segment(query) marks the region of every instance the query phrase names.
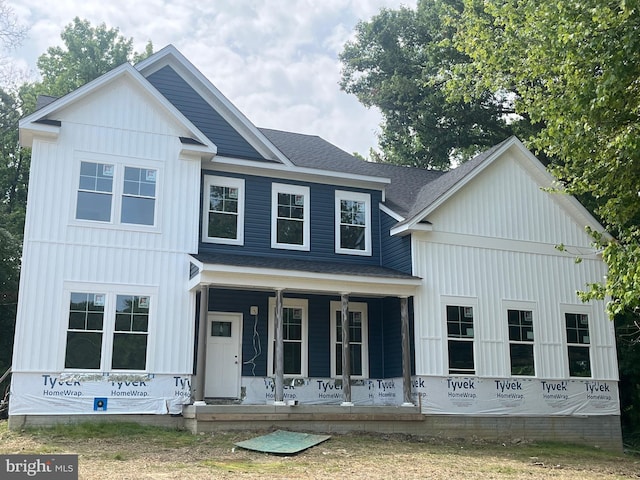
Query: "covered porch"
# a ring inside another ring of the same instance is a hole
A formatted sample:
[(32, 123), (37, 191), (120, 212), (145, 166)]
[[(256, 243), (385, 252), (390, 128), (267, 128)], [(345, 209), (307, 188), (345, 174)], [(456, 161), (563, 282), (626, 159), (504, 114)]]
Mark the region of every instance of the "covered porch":
[(292, 415), (317, 416), (323, 408), (342, 407), (336, 414), (349, 414), (349, 408), (414, 407), (411, 388), (412, 360), (412, 299), (421, 279), (393, 270), (377, 266), (257, 257), (207, 254), (193, 256), (190, 288), (196, 298), (196, 354), (194, 360), (193, 396), (194, 404), (185, 408), (185, 415), (207, 415), (218, 408), (228, 412), (228, 408), (244, 407), (242, 415), (248, 415), (248, 408), (294, 408), (295, 412), (272, 410), (275, 416)]

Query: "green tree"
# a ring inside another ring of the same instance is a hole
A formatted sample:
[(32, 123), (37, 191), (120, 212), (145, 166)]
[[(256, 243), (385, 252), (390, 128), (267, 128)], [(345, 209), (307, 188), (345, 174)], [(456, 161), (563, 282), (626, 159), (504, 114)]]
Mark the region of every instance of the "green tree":
[(133, 52), (133, 42), (131, 38), (127, 39), (119, 34), (119, 28), (108, 28), (104, 23), (96, 27), (92, 27), (88, 21), (77, 17), (61, 32), (61, 37), (64, 43), (64, 47), (51, 47), (42, 55), (38, 59), (37, 64), (42, 80), (39, 91), (54, 96), (61, 96), (72, 91), (116, 67), (127, 62), (134, 63), (145, 58), (154, 52), (152, 43), (148, 42), (144, 52), (140, 53)]
[(355, 39), (346, 44), (340, 58), (343, 64), (341, 86), (346, 92), (354, 94), (364, 106), (379, 108), (383, 116), (379, 141), (382, 154), (371, 153), (374, 160), (438, 169), (448, 169), (453, 161), (461, 161), (515, 133), (525, 132), (531, 127), (524, 116), (508, 118), (514, 112), (507, 96), (489, 89), (480, 92), (470, 101), (464, 98), (448, 97), (445, 88), (452, 71), (459, 65), (470, 62), (468, 55), (456, 49), (452, 42), (456, 30), (446, 21), (461, 14), (463, 3), (459, 0), (420, 0), (415, 10), (403, 7), (397, 10), (384, 9), (370, 20), (361, 22), (356, 26)]

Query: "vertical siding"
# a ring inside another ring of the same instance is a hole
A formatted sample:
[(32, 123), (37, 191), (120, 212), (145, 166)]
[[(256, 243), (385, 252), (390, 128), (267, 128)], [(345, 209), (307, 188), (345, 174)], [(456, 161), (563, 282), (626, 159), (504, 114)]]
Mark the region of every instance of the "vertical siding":
[[(195, 252), (197, 247), (198, 222), (199, 162), (179, 159), (180, 143), (178, 137), (187, 133), (176, 123), (146, 93), (128, 80), (120, 79), (87, 99), (60, 112), (58, 119), (62, 122), (61, 132), (56, 142), (35, 140), (33, 147), (19, 310), (17, 322), (14, 368), (19, 371), (49, 371), (63, 369), (68, 310), (62, 295), (66, 285), (83, 283), (118, 286), (136, 285), (156, 291), (155, 318), (151, 319), (148, 350), (149, 354), (148, 371), (156, 373), (190, 373), (192, 368), (194, 298), (187, 290), (189, 263), (186, 254)], [(77, 193), (79, 164), (81, 159), (110, 158), (125, 164), (151, 165), (159, 171), (156, 206), (158, 228), (153, 232), (110, 226), (95, 226), (75, 221), (74, 205)]]
[(585, 231), (585, 226), (577, 224), (560, 205), (555, 197), (560, 194), (548, 193), (542, 190), (523, 166), (509, 156), (505, 156), (497, 160), (468, 184), (449, 201), (428, 218), (437, 230), (455, 233), (470, 234), (486, 237), (511, 239), (552, 244), (562, 244), (590, 248), (591, 240)]
[[(478, 299), (478, 311), (474, 319), (477, 357), (476, 373), (481, 376), (508, 376), (508, 337), (504, 301), (532, 302), (535, 306), (534, 327), (536, 355), (536, 375), (543, 378), (566, 378), (568, 374), (566, 364), (566, 346), (564, 342), (564, 321), (559, 309), (560, 304), (580, 304), (575, 291), (603, 277), (604, 267), (599, 260), (586, 260), (577, 265), (569, 257), (494, 250), (418, 241), (417, 248), (419, 252), (416, 274), (425, 280), (420, 290), (416, 320), (418, 357), (416, 361), (418, 374), (431, 375), (446, 375), (446, 330), (441, 308), (441, 295), (474, 297)], [(616, 379), (615, 342), (612, 324), (605, 315), (603, 301), (592, 302), (590, 321), (592, 343), (593, 377), (601, 379)]]

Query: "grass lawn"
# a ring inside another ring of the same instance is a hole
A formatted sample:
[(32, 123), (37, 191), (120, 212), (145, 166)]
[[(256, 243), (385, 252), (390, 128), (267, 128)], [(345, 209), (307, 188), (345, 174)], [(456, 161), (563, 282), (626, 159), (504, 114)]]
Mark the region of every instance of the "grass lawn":
[(249, 451), (235, 447), (235, 443), (267, 432), (235, 432), (195, 435), (182, 431), (131, 424), (93, 423), (23, 431), (8, 431), (7, 421), (0, 421), (0, 454), (16, 453), (25, 454), (70, 453), (79, 455), (79, 478), (84, 479), (201, 479), (224, 478), (316, 479), (459, 479), (603, 479), (640, 478), (640, 456), (617, 455), (590, 448), (559, 444), (505, 444), (468, 441), (447, 441), (417, 436), (360, 434), (334, 435), (330, 440), (297, 455), (279, 456)]

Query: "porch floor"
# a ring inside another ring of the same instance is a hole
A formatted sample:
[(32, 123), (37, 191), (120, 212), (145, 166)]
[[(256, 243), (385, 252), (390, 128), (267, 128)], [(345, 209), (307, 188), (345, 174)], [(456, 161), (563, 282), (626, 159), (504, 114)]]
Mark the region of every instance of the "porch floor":
[(188, 405), (183, 407), (183, 416), (186, 428), (193, 433), (233, 430), (263, 430), (275, 428), (294, 429), (305, 431), (333, 433), (344, 433), (357, 431), (370, 432), (405, 433), (416, 428), (416, 423), (424, 423), (424, 417), (417, 406), (352, 406), (330, 405), (238, 405), (209, 404), (205, 405)]

